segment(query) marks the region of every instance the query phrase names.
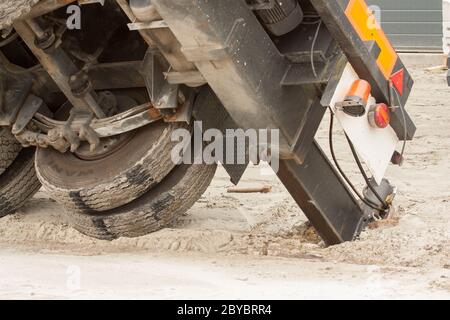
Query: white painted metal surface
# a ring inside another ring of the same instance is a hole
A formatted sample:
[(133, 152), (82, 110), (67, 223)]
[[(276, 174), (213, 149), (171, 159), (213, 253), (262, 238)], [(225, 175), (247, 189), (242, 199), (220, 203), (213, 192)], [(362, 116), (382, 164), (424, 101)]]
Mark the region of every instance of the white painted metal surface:
[[(355, 80), (359, 79), (356, 73), (349, 63), (344, 71), (331, 102), (332, 109), (340, 123), (354, 145), (361, 158), (365, 163), (375, 179), (379, 184), (382, 181), (399, 140), (392, 127), (381, 129), (371, 127), (368, 121), (367, 114), (368, 109), (363, 117), (353, 117), (346, 114), (341, 110), (336, 110), (335, 104), (344, 100), (351, 86)], [(375, 99), (371, 97), (367, 109), (375, 103)]]

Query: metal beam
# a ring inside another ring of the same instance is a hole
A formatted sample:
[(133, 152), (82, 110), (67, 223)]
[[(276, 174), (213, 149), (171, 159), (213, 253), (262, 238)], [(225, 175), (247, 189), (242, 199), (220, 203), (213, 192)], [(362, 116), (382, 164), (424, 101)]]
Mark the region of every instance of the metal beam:
[(238, 0), (220, 1), (194, 0), (152, 0), (152, 3), (171, 29), (182, 46), (182, 51), (190, 61), (194, 63), (238, 127), (245, 129), (279, 129), (281, 158), (278, 176), (327, 244), (330, 245), (352, 240), (358, 235), (367, 220), (364, 211), (318, 146), (314, 141), (314, 135), (325, 111), (319, 102), (321, 94), (314, 85), (302, 85), (282, 86), (286, 73), (292, 67), (292, 62), (281, 54), (245, 1)]
[[(92, 66), (87, 72), (90, 80), (92, 83), (93, 89), (97, 91), (134, 88), (145, 88), (145, 82), (142, 73), (142, 61), (127, 61), (125, 62), (103, 63)], [(60, 90), (58, 86), (57, 86), (45, 69), (40, 69), (33, 72), (39, 79), (43, 79), (43, 83), (45, 83), (47, 89), (51, 92), (59, 92)]]
[[(339, 175), (320, 148), (316, 143), (314, 143), (302, 165), (293, 160), (280, 160), (280, 170), (276, 173), (294, 199), (298, 204), (327, 245), (332, 245), (355, 239), (366, 224), (371, 213), (360, 206)], [(209, 87), (204, 87), (197, 98), (194, 110), (195, 119), (203, 121), (203, 129), (216, 128), (223, 130), (237, 128), (236, 123), (231, 119), (219, 100)], [(238, 183), (248, 165), (225, 165), (225, 169), (229, 172), (233, 183)], [(311, 115), (308, 119), (311, 123), (322, 117), (319, 113), (324, 112), (319, 105), (314, 108), (319, 115)], [(314, 134), (316, 130), (311, 130), (310, 134)], [(226, 150), (226, 144), (223, 149)]]
[(314, 143), (304, 163), (300, 165), (291, 160), (281, 160), (278, 176), (294, 199), (301, 208), (321, 237), (327, 245), (334, 245), (346, 241), (352, 241), (357, 237), (368, 221), (368, 218), (339, 175), (320, 148), (317, 143)]
[(76, 75), (79, 71), (77, 67), (64, 50), (60, 47), (44, 50), (40, 48), (37, 43), (40, 37), (46, 34), (34, 20), (27, 20), (26, 22), (22, 21), (17, 21), (13, 24), (14, 28), (30, 49), (64, 94), (74, 107), (83, 110), (91, 111), (99, 118), (104, 118), (105, 114), (96, 101), (96, 95), (95, 91), (91, 89), (80, 96), (75, 95), (70, 85), (70, 78)]
[(242, 129), (280, 129), (280, 150), (283, 157), (297, 157), (297, 161), (301, 162), (301, 157), (292, 153), (292, 147), (297, 141), (299, 128), (320, 94), (313, 89), (300, 86), (281, 86), (287, 72), (292, 63), (281, 54), (271, 39), (245, 1), (237, 0), (230, 1), (180, 0), (154, 0), (152, 3), (173, 32), (182, 46), (181, 50), (189, 61), (193, 62), (219, 98), (231, 116)]
[[(165, 58), (170, 64), (175, 71), (184, 72), (195, 70), (194, 64), (186, 60), (185, 56), (180, 52), (180, 45), (170, 29), (166, 28), (160, 29), (138, 29), (138, 31), (151, 48), (157, 46)], [(132, 23), (140, 22), (134, 14), (127, 0), (115, 0)]]

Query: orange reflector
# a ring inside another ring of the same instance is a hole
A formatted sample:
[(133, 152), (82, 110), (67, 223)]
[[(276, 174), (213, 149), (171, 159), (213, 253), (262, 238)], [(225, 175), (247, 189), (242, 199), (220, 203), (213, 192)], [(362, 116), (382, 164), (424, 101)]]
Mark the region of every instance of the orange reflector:
[(372, 106), (368, 114), (369, 123), (370, 123), (372, 127), (379, 128), (385, 128), (389, 126), (390, 122), (390, 112), (389, 108), (386, 104), (382, 103)]
[(371, 91), (371, 86), (367, 81), (359, 79), (360, 80), (355, 80), (351, 87), (351, 88), (347, 95), (347, 98), (351, 98), (360, 100), (364, 105), (368, 105), (367, 104)]
[(366, 113), (366, 109), (367, 105), (371, 92), (371, 85), (367, 81), (359, 79), (354, 81), (344, 101), (336, 106), (340, 107), (346, 114), (356, 117), (361, 117)]
[(345, 13), (353, 27), (357, 32), (361, 39), (366, 42), (373, 41), (376, 43), (380, 50), (379, 56), (377, 58), (377, 65), (387, 80), (391, 75), (393, 70), (398, 59), (398, 56), (392, 45), (374, 15), (373, 12), (364, 0), (349, 0), (347, 8)]

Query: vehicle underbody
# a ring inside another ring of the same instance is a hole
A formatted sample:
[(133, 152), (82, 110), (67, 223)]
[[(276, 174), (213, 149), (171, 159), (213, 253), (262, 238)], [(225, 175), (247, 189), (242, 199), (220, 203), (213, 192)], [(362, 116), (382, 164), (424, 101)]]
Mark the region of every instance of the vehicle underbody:
[[(326, 243), (330, 245), (354, 240), (371, 219), (387, 217), (394, 189), (385, 178), (379, 183), (367, 178), (368, 185), (362, 197), (313, 140), (324, 115), (332, 106), (332, 97), (345, 69), (351, 65), (359, 77), (370, 83), (372, 97), (390, 107), (392, 133), (401, 141), (411, 140), (416, 130), (404, 107), (413, 83), (397, 55), (376, 36), (373, 40), (363, 39), (349, 18), (349, 8), (357, 8), (363, 1), (346, 0), (326, 1), (292, 0), (288, 1), (256, 0), (211, 1), (203, 0), (109, 0), (105, 1), (41, 0), (0, 1), (2, 39), (0, 43), (0, 124), (2, 131), (0, 147), (0, 216), (12, 213), (42, 185), (56, 201), (63, 205), (76, 229), (90, 236), (105, 239), (140, 236), (167, 226), (192, 206), (209, 186), (216, 169), (216, 164), (178, 164), (171, 161), (172, 133), (178, 129), (193, 130), (194, 121), (202, 121), (204, 130), (217, 129), (225, 134), (228, 129), (276, 129), (280, 131), (280, 143), (264, 145), (269, 153), (276, 147), (280, 155), (278, 176)], [(245, 163), (224, 165), (233, 183), (238, 183), (248, 164), (247, 158)], [(390, 68), (380, 64), (379, 55), (390, 55), (394, 62)], [(391, 75), (402, 75), (400, 86)]]

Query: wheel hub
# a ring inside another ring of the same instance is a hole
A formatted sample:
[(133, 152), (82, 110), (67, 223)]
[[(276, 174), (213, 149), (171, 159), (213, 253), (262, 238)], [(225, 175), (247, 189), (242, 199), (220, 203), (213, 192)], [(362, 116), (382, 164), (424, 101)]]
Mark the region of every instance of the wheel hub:
[[(100, 144), (92, 151), (90, 144), (86, 142), (83, 142), (74, 154), (80, 159), (88, 161), (95, 161), (107, 157), (117, 151), (132, 139), (135, 131), (123, 134), (117, 136), (109, 137), (101, 139)], [(137, 102), (132, 98), (125, 96), (119, 96), (115, 97), (111, 92), (106, 91), (101, 93), (100, 98), (100, 104), (106, 113), (110, 116), (130, 109), (137, 106)]]

